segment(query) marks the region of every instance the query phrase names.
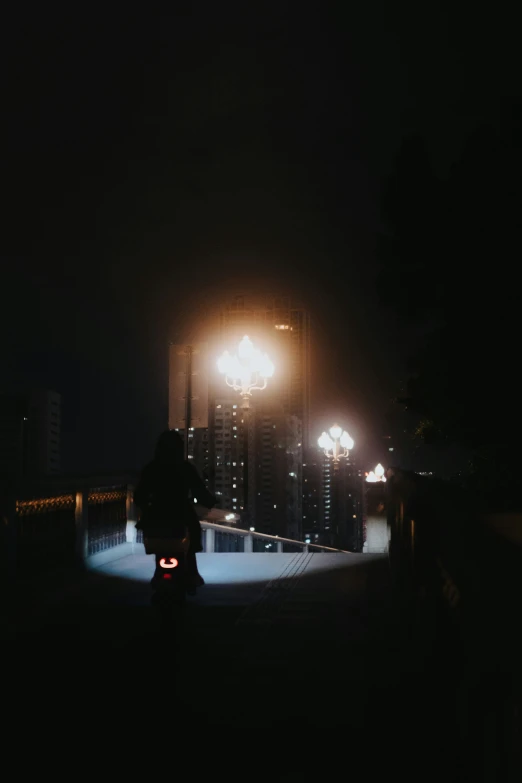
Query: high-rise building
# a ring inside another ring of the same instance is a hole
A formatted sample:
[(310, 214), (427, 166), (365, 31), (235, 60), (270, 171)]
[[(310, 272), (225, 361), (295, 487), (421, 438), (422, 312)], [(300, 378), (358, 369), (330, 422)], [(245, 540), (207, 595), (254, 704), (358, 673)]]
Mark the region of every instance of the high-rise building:
[(28, 402), (24, 396), (17, 394), (1, 394), (0, 399), (0, 476), (10, 481), (18, 482), (27, 475), (28, 444)]
[(246, 333), (273, 360), (276, 367), (275, 373), (263, 395), (283, 404), (285, 413), (295, 416), (302, 422), (302, 440), (305, 449), (309, 443), (311, 367), (310, 316), (307, 310), (291, 300), (289, 296), (280, 296), (259, 302), (252, 297), (236, 297), (221, 311), (219, 325), (220, 341), (223, 347), (235, 347)]
[(363, 512), (362, 497), (362, 475), (354, 463), (353, 459), (342, 459), (335, 466), (330, 459), (325, 456), (323, 471), (323, 486), (325, 513), (325, 543), (329, 540), (331, 546), (360, 552), (362, 546), (361, 529)]
[(362, 523), (363, 517), (362, 494), (362, 483), (363, 479), (352, 458), (348, 460), (342, 459), (335, 467), (332, 460), (319, 450), (310, 449), (307, 453), (303, 467), (303, 528), (306, 542), (356, 551), (362, 551)]
[[(209, 428), (198, 428), (190, 427), (188, 435), (188, 459), (193, 462), (205, 484), (209, 487), (211, 480), (210, 454), (209, 439)], [(185, 436), (185, 430), (176, 428), (184, 442)]]
[(61, 407), (61, 398), (58, 393), (47, 390), (37, 390), (27, 393), (4, 394), (0, 395), (0, 473), (13, 480), (24, 480), (54, 475), (60, 473)]
[[(228, 350), (234, 353), (243, 336), (248, 335), (256, 345), (272, 359), (276, 368), (265, 389), (252, 394), (248, 415), (244, 417), (240, 394), (227, 388), (223, 377), (211, 376), (209, 429), (211, 489), (216, 493), (222, 506), (242, 515), (243, 523), (260, 531), (292, 538), (302, 539), (302, 450), (309, 431), (310, 393), (310, 320), (307, 311), (286, 297), (273, 297), (269, 300), (257, 300), (253, 297), (236, 297), (221, 310), (216, 338), (210, 353)], [(248, 504), (245, 503), (243, 482), (244, 476), (245, 449), (248, 442)], [(249, 437), (245, 438), (244, 427), (248, 421)]]
[[(210, 429), (213, 434), (212, 445), (210, 450), (211, 478), (210, 487), (218, 499), (217, 506), (241, 515), (245, 506), (244, 470), (245, 454), (245, 422), (239, 400), (227, 397), (219, 397), (214, 400), (210, 418)], [(249, 497), (253, 496), (253, 487), (250, 483)]]
[(310, 543), (325, 544), (325, 510), (323, 484), (324, 454), (317, 449), (309, 449), (304, 452), (302, 474), (302, 512), (304, 540)]
[(255, 510), (253, 519), (256, 529), (262, 532), (302, 541), (302, 433), (301, 422), (297, 417), (286, 414), (282, 405), (266, 400), (256, 406), (254, 417), (254, 466)]
[(29, 474), (37, 476), (41, 476), (59, 474), (61, 467), (61, 395), (51, 390), (36, 390), (29, 395), (29, 411), (28, 415), (29, 423)]

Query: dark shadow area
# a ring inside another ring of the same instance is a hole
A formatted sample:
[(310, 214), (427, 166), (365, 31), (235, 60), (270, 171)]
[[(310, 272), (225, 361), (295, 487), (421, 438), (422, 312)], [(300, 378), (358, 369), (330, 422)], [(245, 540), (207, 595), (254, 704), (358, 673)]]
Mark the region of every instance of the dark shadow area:
[(4, 644), (8, 669), (24, 676), (25, 682), (50, 691), (54, 701), (67, 700), (71, 684), (103, 709), (131, 700), (133, 709), (153, 709), (155, 698), (175, 699), (176, 712), (169, 717), (173, 725), (192, 726), (198, 737), (234, 737), (234, 743), (244, 740), (260, 748), (276, 733), (292, 744), (309, 736), (309, 747), (292, 756), (291, 774), (308, 775), (329, 742), (350, 744), (357, 764), (374, 774), (400, 770), (403, 778), (412, 779), (428, 768), (450, 780), (468, 779), (470, 748), (463, 745), (455, 709), (458, 702), (490, 698), (511, 686), (508, 673), (481, 677), (479, 691), (475, 681), (465, 682), (466, 661), (443, 617), (435, 617), (435, 633), (426, 634), (421, 624), (413, 624), (393, 592), (388, 561), (384, 555), (326, 571), (306, 570), (291, 589), (275, 580), (251, 604), (217, 605), (227, 595), (227, 585), (203, 587), (216, 593), (215, 605), (200, 605), (190, 598), (178, 626), (164, 627), (147, 600), (149, 586), (92, 573), (87, 576), (88, 589), (72, 594), (36, 632), (20, 634), (15, 642)]

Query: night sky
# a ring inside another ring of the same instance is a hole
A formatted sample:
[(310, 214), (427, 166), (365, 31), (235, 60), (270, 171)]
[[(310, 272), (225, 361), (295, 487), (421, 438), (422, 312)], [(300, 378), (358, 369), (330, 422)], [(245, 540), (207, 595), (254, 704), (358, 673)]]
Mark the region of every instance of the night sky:
[(308, 13), (295, 3), (180, 3), (178, 11), (163, 15), (128, 10), (116, 17), (76, 9), (11, 11), (2, 24), (2, 187), (4, 192), (0, 326), (2, 354), (1, 387), (45, 386), (63, 394), (63, 460), (66, 471), (140, 468), (167, 419), (167, 343), (194, 335), (231, 293), (265, 290), (299, 296), (311, 310), (314, 326), (313, 416), (340, 418), (359, 444), (361, 462), (379, 457), (386, 409), (404, 373), (405, 356), (416, 335), (406, 331), (380, 305), (374, 286), (382, 188), (392, 170), (401, 139), (413, 130), (422, 133), (442, 175), (456, 156), (466, 132), (495, 110), (495, 100), (518, 89), (516, 25), (487, 17), (475, 6), (406, 3), (314, 4)]

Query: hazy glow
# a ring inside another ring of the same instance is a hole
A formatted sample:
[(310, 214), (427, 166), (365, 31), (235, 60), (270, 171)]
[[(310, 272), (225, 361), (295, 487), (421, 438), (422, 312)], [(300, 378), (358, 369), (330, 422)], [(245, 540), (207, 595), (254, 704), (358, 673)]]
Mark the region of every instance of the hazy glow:
[(230, 361), (229, 368), (229, 372), (226, 373), (230, 377), (234, 379), (241, 379), (249, 377), (248, 367), (242, 365), (237, 356), (233, 356)]
[(228, 374), (228, 371), (230, 364), (231, 357), (228, 351), (224, 351), (221, 357), (217, 360), (217, 364), (219, 372), (223, 374)]
[(385, 470), (383, 466), (379, 463), (374, 470), (369, 472), (366, 478), (366, 481), (371, 483), (382, 482), (386, 482), (384, 475)]
[(254, 347), (252, 342), (249, 337), (245, 335), (239, 344), (238, 349), (238, 353), (239, 359), (243, 360), (247, 360), (251, 358), (254, 352)]
[(348, 450), (349, 450), (353, 449), (354, 445), (354, 441), (349, 434), (345, 431), (341, 434), (340, 441), (342, 447)]
[[(273, 363), (266, 354), (262, 354), (260, 350), (255, 348), (249, 337), (245, 335), (240, 342), (238, 348), (238, 354), (233, 356), (226, 350), (217, 361), (217, 366), (220, 373), (225, 375), (226, 384), (240, 392), (244, 397), (248, 397), (253, 389), (264, 389), (267, 384), (267, 379), (273, 375), (275, 368)], [(262, 378), (262, 385), (259, 384)]]
[(336, 424), (335, 424), (329, 430), (330, 434), (334, 440), (337, 440), (341, 437), (342, 433), (342, 428), (340, 427)]
[(326, 456), (332, 459), (335, 464), (339, 463), (341, 458), (348, 458), (350, 449), (354, 447), (354, 441), (349, 434), (338, 425), (335, 424), (329, 429), (330, 435), (324, 431), (318, 439), (318, 446), (323, 449)]
[(273, 364), (265, 353), (262, 357), (260, 372), (261, 376), (265, 378), (272, 377), (274, 372), (275, 368)]
[(320, 448), (324, 450), (326, 456), (332, 458), (334, 463), (338, 463), (342, 457), (348, 458), (350, 449), (354, 448), (354, 441), (349, 434), (338, 425), (334, 423), (329, 431), (330, 435), (325, 431), (318, 439), (318, 444)]
[(318, 444), (321, 448), (325, 449), (329, 449), (333, 448), (334, 443), (327, 433), (323, 432), (321, 436), (320, 436), (318, 440)]

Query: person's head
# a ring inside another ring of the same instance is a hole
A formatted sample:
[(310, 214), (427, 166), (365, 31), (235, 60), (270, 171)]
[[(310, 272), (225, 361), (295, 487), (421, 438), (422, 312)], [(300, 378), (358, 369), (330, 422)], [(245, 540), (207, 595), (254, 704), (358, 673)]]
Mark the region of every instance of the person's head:
[(178, 432), (174, 430), (167, 430), (161, 434), (156, 445), (155, 456), (156, 461), (165, 463), (167, 462), (171, 463), (174, 462), (178, 463), (184, 461), (184, 444), (183, 440)]

